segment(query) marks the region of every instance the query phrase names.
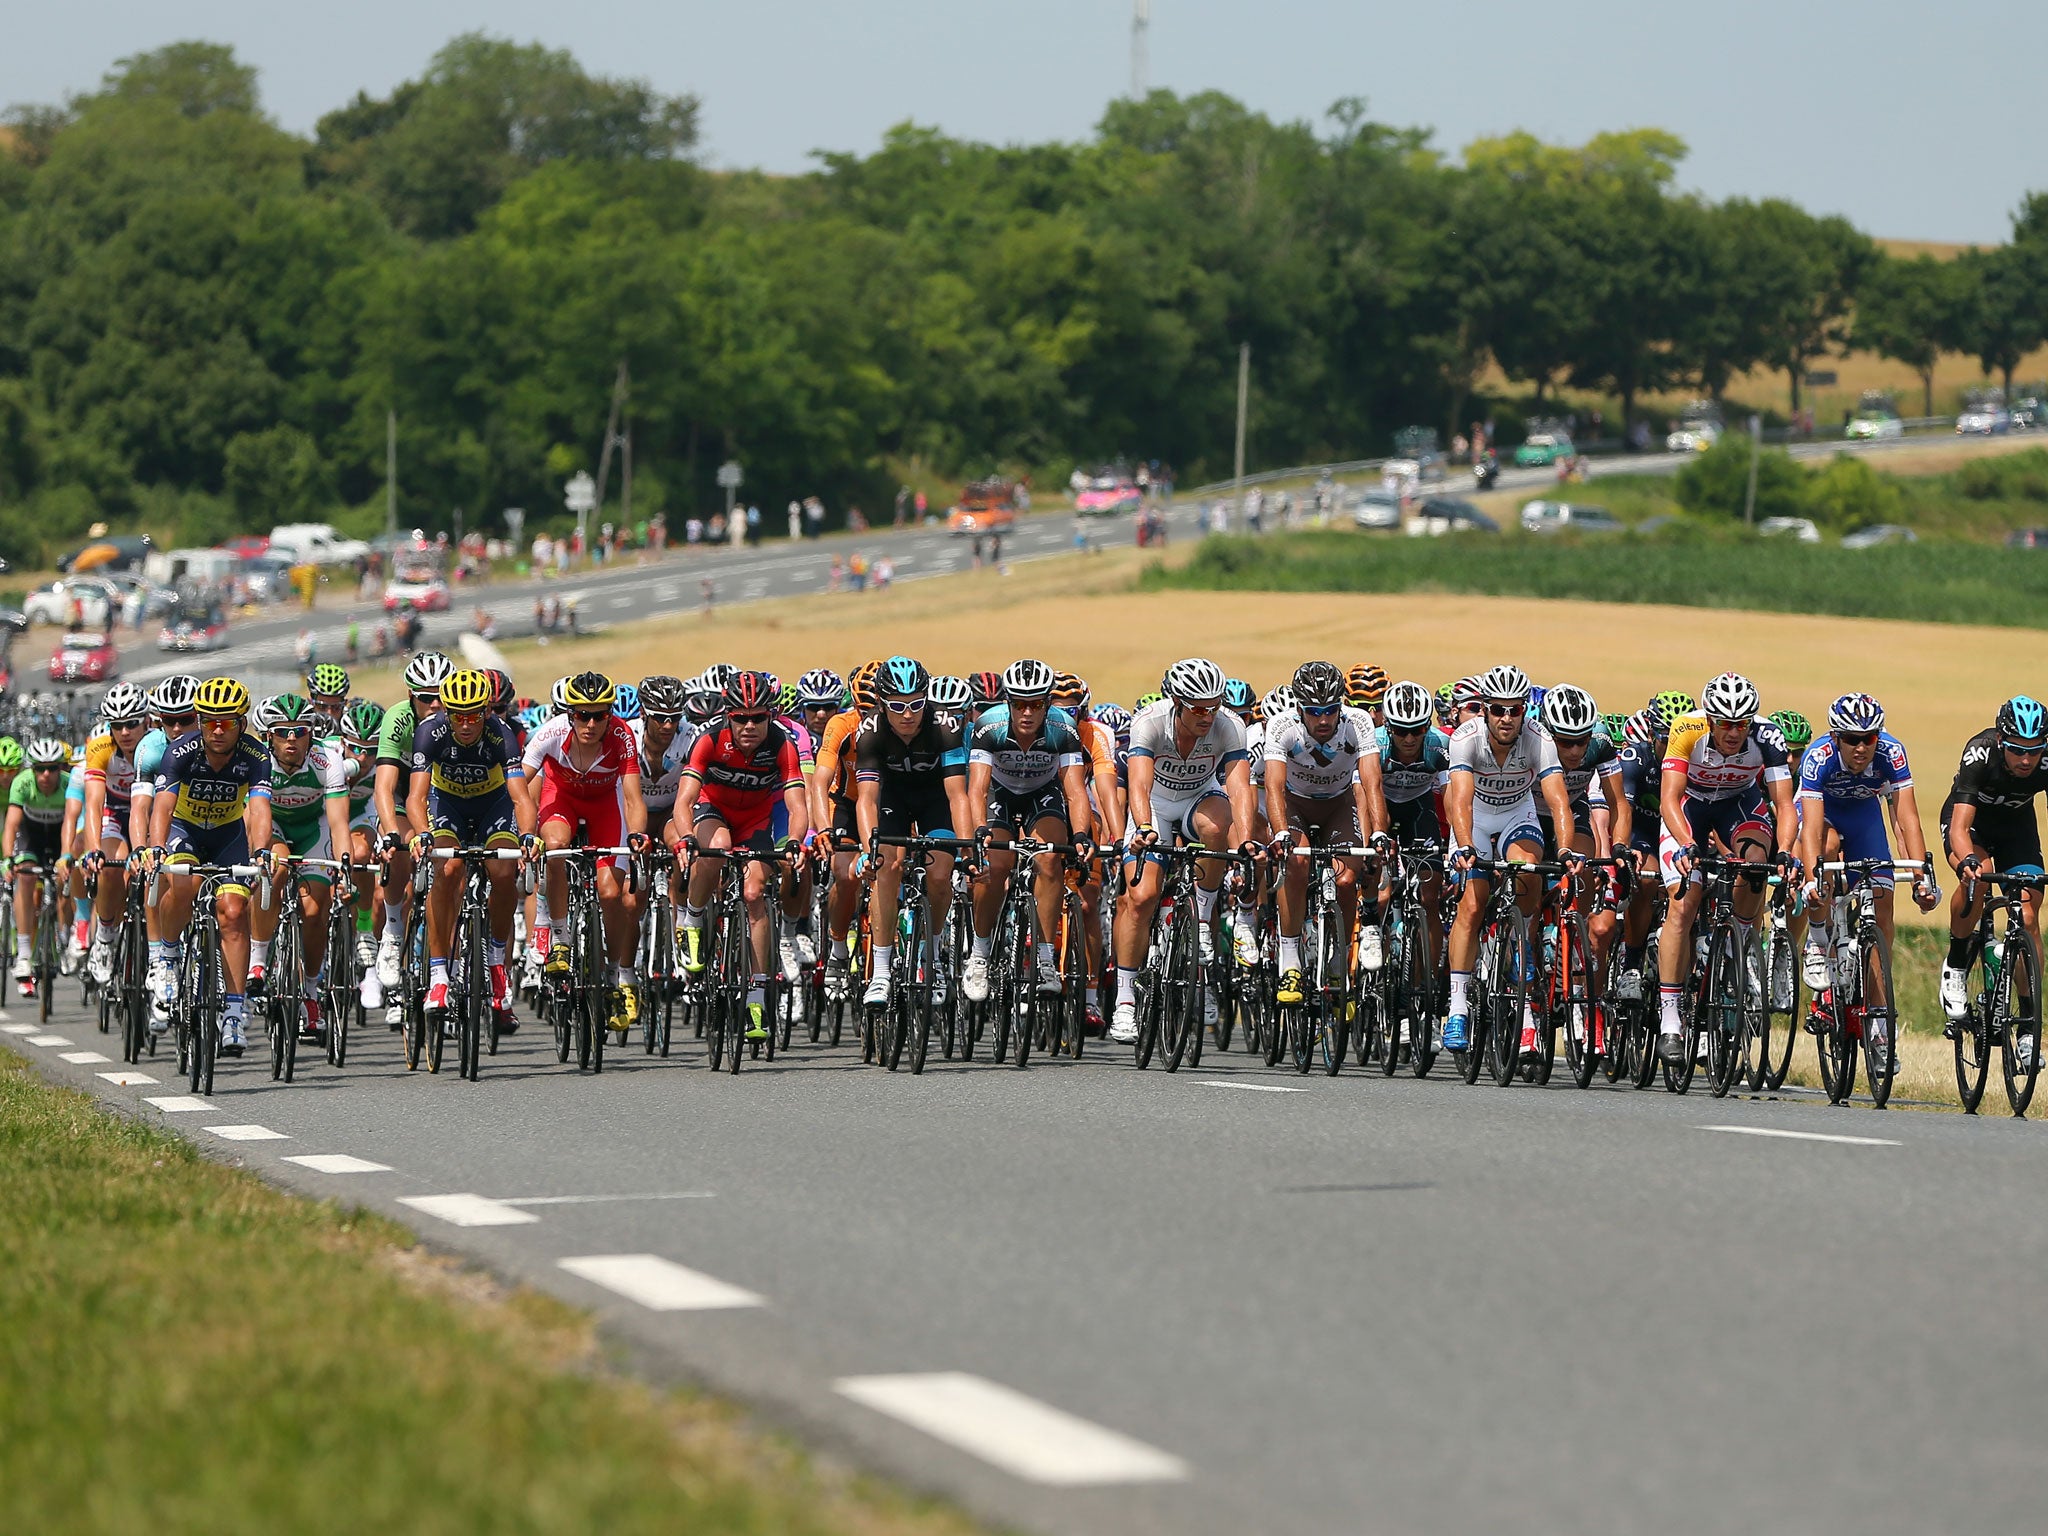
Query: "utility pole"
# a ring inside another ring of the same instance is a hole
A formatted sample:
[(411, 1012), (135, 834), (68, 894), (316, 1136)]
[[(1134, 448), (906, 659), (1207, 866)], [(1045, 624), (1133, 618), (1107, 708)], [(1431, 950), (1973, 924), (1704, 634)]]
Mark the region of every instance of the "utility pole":
[(387, 535), (395, 535), (397, 530), (396, 485), (396, 440), (395, 409), (387, 410)]
[(1242, 518), (1244, 510), (1244, 496), (1245, 452), (1250, 348), (1248, 343), (1242, 343), (1240, 348), (1234, 462), (1234, 497), (1238, 518)]
[(632, 478), (633, 466), (630, 421), (629, 416), (622, 433), (621, 451), (622, 455), (622, 478), (621, 527), (628, 529), (632, 526)]
[(628, 367), (625, 360), (621, 359), (618, 368), (604, 440), (601, 450), (600, 463), (596, 485), (596, 506), (602, 507), (612, 453), (619, 440), (619, 426), (629, 386)]
[(1760, 416), (1753, 412), (1748, 419), (1752, 444), (1752, 451), (1749, 463), (1745, 504), (1745, 525), (1754, 526), (1754, 513), (1760, 452)]
[(1143, 100), (1149, 92), (1148, 41), (1150, 10), (1150, 0), (1134, 0), (1131, 42), (1131, 96), (1133, 100)]

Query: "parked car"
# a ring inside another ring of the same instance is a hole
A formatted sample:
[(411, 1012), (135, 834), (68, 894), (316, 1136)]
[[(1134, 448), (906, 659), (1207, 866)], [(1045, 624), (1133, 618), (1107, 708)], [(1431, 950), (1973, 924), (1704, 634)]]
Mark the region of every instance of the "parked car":
[(1433, 496), (1424, 500), (1407, 526), (1410, 536), (1438, 536), (1453, 532), (1478, 532), (1497, 533), (1501, 530), (1497, 522), (1470, 502), (1457, 497)]
[(325, 565), (348, 564), (368, 556), (371, 546), (363, 541), (342, 539), (334, 525), (325, 523), (279, 524), (270, 532), (267, 553), (296, 561)]
[(398, 572), (383, 591), (383, 606), (388, 612), (409, 605), (421, 612), (447, 611), (451, 603), (451, 590), (448, 582), (436, 571)]
[(139, 568), (155, 546), (149, 535), (128, 535), (124, 536), (105, 536), (91, 540), (80, 548), (70, 551), (56, 562), (56, 568), (67, 573), (74, 571), (127, 570)]
[(2011, 415), (2003, 405), (1985, 402), (1969, 406), (1958, 417), (1955, 430), (1958, 435), (1981, 435), (1988, 436), (2002, 434), (2010, 430), (2012, 423)]
[(1682, 414), (1680, 420), (1666, 438), (1666, 450), (1672, 453), (1703, 453), (1717, 442), (1723, 431), (1723, 425), (1718, 408), (1709, 400), (1699, 400), (1691, 403)]
[(1845, 549), (1863, 549), (1885, 544), (1900, 543), (1910, 544), (1919, 542), (1917, 534), (1913, 529), (1902, 525), (1876, 524), (1854, 531), (1844, 536), (1840, 542)]
[(1845, 427), (1844, 435), (1848, 440), (1857, 441), (1888, 440), (1904, 437), (1903, 421), (1894, 414), (1873, 411), (1862, 413), (1852, 418)]
[(1533, 533), (1553, 533), (1568, 529), (1590, 533), (1625, 532), (1625, 525), (1606, 508), (1601, 506), (1538, 500), (1523, 505), (1520, 512), (1520, 523), (1524, 530)]
[(1085, 477), (1085, 483), (1074, 489), (1074, 503), (1076, 512), (1083, 515), (1108, 516), (1134, 510), (1143, 503), (1143, 495), (1131, 474), (1119, 468), (1105, 467)]
[(2037, 429), (2043, 424), (2044, 415), (2048, 415), (2048, 406), (2038, 396), (2028, 395), (2014, 402), (2010, 411), (2011, 429), (2017, 431)]
[(1764, 518), (1757, 526), (1758, 533), (1767, 536), (1789, 536), (1802, 543), (1821, 543), (1821, 536), (1815, 523), (1811, 519), (1781, 516)]
[(1402, 519), (1402, 501), (1398, 495), (1382, 487), (1374, 487), (1350, 494), (1347, 503), (1353, 525), (1362, 530), (1385, 531), (1399, 530)]
[(2008, 548), (2048, 549), (2048, 528), (2016, 529), (2009, 533), (2005, 542)]
[(216, 605), (187, 606), (170, 617), (160, 631), (156, 647), (161, 651), (185, 653), (192, 652), (210, 652), (223, 648), (227, 643), (228, 627), (225, 613)]
[(1411, 426), (1397, 430), (1394, 435), (1395, 455), (1385, 464), (1383, 473), (1390, 476), (1397, 474), (1402, 478), (1416, 485), (1440, 482), (1447, 476), (1436, 429), (1425, 426)]
[(1515, 450), (1514, 463), (1521, 467), (1545, 467), (1576, 456), (1576, 450), (1571, 438), (1561, 430), (1532, 432)]
[(24, 600), (22, 611), (31, 623), (67, 626), (73, 622), (73, 599), (77, 601), (79, 621), (92, 628), (109, 627), (118, 613), (121, 592), (109, 581), (90, 576), (61, 578), (31, 592)]
[(76, 631), (65, 635), (50, 659), (48, 672), (51, 682), (68, 683), (95, 683), (111, 681), (119, 675), (119, 655), (107, 634), (99, 631)]

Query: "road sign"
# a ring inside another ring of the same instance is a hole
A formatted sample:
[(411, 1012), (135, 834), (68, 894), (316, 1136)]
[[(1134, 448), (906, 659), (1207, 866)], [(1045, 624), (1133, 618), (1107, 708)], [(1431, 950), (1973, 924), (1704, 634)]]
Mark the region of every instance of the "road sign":
[(731, 490), (736, 489), (744, 483), (743, 467), (736, 461), (727, 461), (718, 468), (715, 482), (720, 486)]
[(522, 508), (510, 507), (504, 509), (503, 516), (508, 532), (510, 542), (515, 546), (521, 544), (525, 513)]
[(587, 472), (579, 471), (565, 486), (565, 502), (569, 509), (584, 515), (596, 507), (596, 484)]

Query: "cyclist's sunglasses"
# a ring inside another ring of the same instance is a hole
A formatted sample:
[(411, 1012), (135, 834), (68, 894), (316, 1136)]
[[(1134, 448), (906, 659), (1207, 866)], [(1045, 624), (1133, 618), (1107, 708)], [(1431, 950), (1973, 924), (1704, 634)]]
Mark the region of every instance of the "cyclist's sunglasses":
[(485, 709), (469, 709), (467, 710), (452, 710), (448, 711), (451, 721), (480, 721), (489, 712)]
[(1390, 735), (1410, 737), (1424, 734), (1428, 729), (1427, 725), (1417, 726), (1403, 726), (1390, 724), (1386, 727)]
[(226, 728), (230, 726), (241, 726), (243, 719), (240, 715), (202, 715), (200, 718), (201, 728), (209, 730)]
[(1492, 717), (1505, 719), (1522, 718), (1527, 714), (1526, 705), (1489, 703), (1484, 706), (1486, 714)]
[(1558, 748), (1583, 747), (1588, 745), (1591, 738), (1590, 733), (1571, 735), (1553, 734), (1553, 742)]
[(33, 766), (33, 772), (38, 775), (46, 773), (58, 773), (64, 771), (64, 765), (58, 764), (38, 764)]
[(273, 727), (270, 733), (273, 737), (281, 737), (291, 739), (296, 739), (311, 736), (311, 726), (301, 725), (285, 725)]
[(679, 727), (683, 717), (679, 712), (644, 712), (643, 717), (646, 722), (652, 724), (665, 724)]
[(766, 713), (727, 714), (728, 724), (736, 727), (753, 726), (764, 726), (770, 718)]
[(1848, 747), (1860, 747), (1870, 745), (1877, 741), (1879, 733), (1875, 731), (1854, 732), (1836, 731), (1833, 736), (1842, 745)]
[(1314, 718), (1325, 718), (1337, 714), (1343, 706), (1339, 705), (1317, 706), (1299, 705), (1301, 715)]
[(160, 716), (162, 727), (168, 733), (174, 729), (190, 729), (196, 725), (198, 717), (196, 711), (189, 711), (179, 714), (168, 714)]
[(583, 724), (592, 724), (607, 720), (611, 717), (612, 712), (608, 710), (571, 710), (569, 715), (573, 721)]
[(888, 699), (883, 702), (889, 713), (899, 715), (909, 715), (923, 710), (927, 707), (928, 699), (921, 697), (904, 699)]
[(2048, 751), (2048, 743), (2027, 743), (2001, 738), (2001, 747), (2005, 750), (2019, 756), (2038, 756)]

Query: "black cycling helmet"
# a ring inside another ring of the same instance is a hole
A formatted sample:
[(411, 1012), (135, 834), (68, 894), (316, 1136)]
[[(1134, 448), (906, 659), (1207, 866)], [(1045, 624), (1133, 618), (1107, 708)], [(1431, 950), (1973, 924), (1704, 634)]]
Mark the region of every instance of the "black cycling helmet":
[(1294, 674), (1292, 686), (1296, 706), (1323, 709), (1343, 705), (1346, 697), (1346, 676), (1331, 662), (1318, 660), (1305, 663)]

